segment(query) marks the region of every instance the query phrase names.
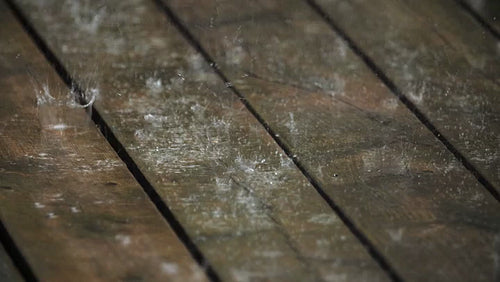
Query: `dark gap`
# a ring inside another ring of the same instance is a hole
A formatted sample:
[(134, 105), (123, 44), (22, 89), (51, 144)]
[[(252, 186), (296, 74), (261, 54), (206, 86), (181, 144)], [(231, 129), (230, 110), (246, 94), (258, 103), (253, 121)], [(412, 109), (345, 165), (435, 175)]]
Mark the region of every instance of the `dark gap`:
[(496, 39), (500, 40), (500, 33), (492, 26), (468, 4), (465, 1), (461, 0), (455, 0), (459, 6), (465, 10), (467, 12), (485, 29), (493, 35)]
[(0, 241), (8, 255), (9, 255), (13, 263), (16, 267), (25, 281), (38, 281), (34, 273), (29, 264), (24, 257), (16, 245), (14, 241), (8, 232), (4, 225), (0, 219)]
[[(300, 252), (292, 241), (289, 235), (284, 232), (283, 231), (282, 225), (273, 215), (268, 213), (267, 211), (271, 209), (267, 204), (260, 199), (261, 198), (256, 197), (259, 204), (262, 208), (266, 210), (266, 216), (267, 214), (272, 222), (274, 222), (279, 229), (283, 234), (286, 244), (291, 248), (294, 253), (296, 258), (305, 265), (307, 269), (311, 270), (310, 263), (306, 259)], [(236, 185), (240, 187), (249, 194), (253, 195), (252, 189), (238, 182), (235, 178), (231, 176), (230, 178)], [(313, 271), (314, 273), (315, 280), (320, 281), (317, 271)]]
[(375, 74), (391, 91), (419, 120), (423, 124), (430, 130), (433, 134), (463, 165), (486, 189), (496, 200), (500, 202), (500, 194), (494, 187), (477, 169), (473, 164), (468, 161), (462, 153), (452, 145), (450, 141), (444, 136), (438, 130), (430, 121), (402, 92), (395, 84), (374, 62), (370, 57), (361, 50), (356, 44), (333, 20), (314, 0), (306, 0), (307, 2), (314, 11), (329, 24), (333, 31), (337, 33), (348, 45), (353, 52), (364, 61), (364, 62)]
[[(153, 203), (157, 209), (172, 228), (180, 240), (186, 247), (191, 255), (204, 270), (211, 281), (220, 281), (220, 278), (206, 259), (172, 212), (140, 170), (137, 165), (116, 137), (110, 128), (96, 109), (92, 106), (91, 113), (92, 119), (108, 142), (128, 168)], [(18, 7), (10, 0), (5, 0), (15, 15), (31, 38), (68, 87), (78, 93), (78, 99), (81, 104), (86, 104), (84, 97), (84, 91), (71, 76), (67, 70), (32, 26)]]
[(366, 236), (356, 227), (342, 210), (324, 191), (319, 184), (311, 175), (300, 161), (294, 155), (289, 147), (281, 140), (276, 133), (262, 117), (257, 112), (244, 96), (233, 86), (225, 75), (218, 67), (215, 62), (207, 52), (184, 25), (168, 6), (160, 0), (153, 0), (194, 48), (199, 52), (210, 65), (216, 73), (240, 100), (251, 114), (258, 120), (268, 133), (294, 163), (308, 180), (323, 199), (337, 215), (362, 244), (372, 257), (389, 276), (394, 281), (403, 281), (400, 277), (381, 254), (376, 249)]
[[(102, 118), (95, 108), (92, 106), (92, 119), (99, 128), (102, 133), (132, 174), (136, 180), (141, 186), (161, 214), (167, 221), (183, 244), (186, 246), (191, 255), (202, 268), (211, 281), (221, 281), (218, 275), (209, 263), (200, 250), (189, 236), (183, 227), (155, 189), (140, 170), (135, 162), (115, 136), (111, 129)], [(109, 184), (113, 186), (117, 184)], [(82, 93), (79, 90), (78, 93)]]

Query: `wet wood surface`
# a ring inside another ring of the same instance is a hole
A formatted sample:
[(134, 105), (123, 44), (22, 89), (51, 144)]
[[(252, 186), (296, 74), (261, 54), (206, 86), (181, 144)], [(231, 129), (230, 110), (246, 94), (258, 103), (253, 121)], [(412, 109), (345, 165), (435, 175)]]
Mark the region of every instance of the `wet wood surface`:
[(23, 281), (17, 269), (15, 268), (11, 259), (6, 252), (2, 246), (0, 246), (0, 281)]
[(459, 0), (466, 4), (474, 11), (486, 22), (492, 27), (497, 34), (500, 34), (500, 1), (494, 0)]
[[(498, 278), (497, 243), (500, 229), (499, 204), (433, 135), (397, 98), (327, 25), (319, 16), (302, 1), (178, 1), (165, 1), (214, 60), (222, 71), (262, 117), (320, 185), (369, 239), (403, 279), (410, 281), (490, 281)], [(488, 86), (483, 94), (466, 95), (461, 99), (474, 99), (484, 112), (471, 111), (467, 121), (448, 120), (450, 126), (463, 126), (466, 137), (472, 128), (469, 123), (480, 117), (491, 129), (480, 131), (481, 137), (474, 141), (478, 154), (489, 158), (490, 162), (485, 162), (490, 172), (496, 170), (495, 156), (498, 123), (493, 123), (497, 98), (493, 97), (496, 86), (492, 81), (484, 78), (484, 74), (470, 74), (481, 79), (477, 83)], [(485, 53), (485, 68), (491, 68), (491, 75), (498, 73), (488, 60), (497, 60), (490, 53), (491, 42), (484, 38), (484, 51), (473, 53), (472, 59)], [(363, 2), (380, 14), (387, 13), (387, 19), (404, 12), (390, 10), (390, 4)], [(338, 9), (344, 18), (350, 18), (352, 29), (357, 26), (358, 11)], [(383, 34), (386, 24), (376, 24), (377, 18), (364, 14), (377, 29), (367, 40), (378, 39), (374, 34)], [(455, 101), (451, 92), (448, 96), (451, 107)], [(464, 83), (475, 83), (470, 79), (464, 77)], [(457, 101), (465, 94), (456, 92)], [(435, 103), (445, 103), (444, 96)], [(489, 155), (479, 150), (491, 149)], [(350, 5), (345, 0), (338, 5)], [(433, 73), (439, 73), (443, 70), (436, 68)], [(431, 98), (423, 98), (426, 103)]]
[(489, 181), (497, 192), (500, 191), (500, 106), (500, 52), (498, 40), (456, 3), (450, 0), (400, 1), (345, 1), (322, 0), (317, 1), (333, 19), (386, 74), (396, 85), (429, 119), (436, 127)]
[[(75, 106), (67, 88), (60, 80), (6, 6), (0, 1), (0, 91), (1, 95), (0, 116), (0, 218), (37, 278), (43, 281), (136, 281), (140, 280), (173, 281), (206, 281), (204, 274), (174, 233), (156, 210), (141, 188), (90, 120), (84, 110)], [(4, 275), (2, 281), (16, 280), (16, 276), (5, 272), (9, 263), (0, 255), (0, 275)]]
[(110, 1), (105, 4), (85, 2), (85, 6), (72, 2), (46, 1), (38, 3), (19, 1), (23, 10), (39, 32), (74, 77), (85, 87), (98, 87), (100, 93), (95, 106), (138, 166), (172, 211), (222, 280), (231, 281), (278, 280), (287, 281), (331, 280), (336, 281), (387, 280), (388, 276), (325, 202), (259, 123), (245, 108), (241, 102), (212, 71), (210, 67), (151, 1)]
[[(496, 281), (500, 279), (500, 205), (438, 139), (421, 123), (310, 6), (299, 0), (218, 1), (164, 0), (231, 82), (224, 83), (154, 1), (38, 1), (18, 0), (22, 12), (86, 94), (87, 100), (97, 97), (94, 105), (131, 158), (172, 212), (221, 281), (384, 281), (397, 278), (407, 281)], [(68, 96), (69, 92), (12, 16), (0, 2), (0, 116), (0, 218), (40, 280), (156, 280), (188, 281), (208, 279), (84, 112)], [(498, 190), (499, 178), (499, 54), (497, 40), (453, 0), (393, 1), (347, 1), (319, 0), (320, 5), (445, 136)], [(239, 92), (301, 168), (301, 172), (232, 90)], [(0, 247), (0, 274), (16, 280), (16, 273)], [(304, 174), (339, 207), (343, 221), (313, 187)], [(481, 10), (490, 3), (477, 0), (473, 9), (487, 19)], [(371, 256), (356, 236), (365, 238), (372, 249)], [(63, 102), (55, 106), (52, 95)]]

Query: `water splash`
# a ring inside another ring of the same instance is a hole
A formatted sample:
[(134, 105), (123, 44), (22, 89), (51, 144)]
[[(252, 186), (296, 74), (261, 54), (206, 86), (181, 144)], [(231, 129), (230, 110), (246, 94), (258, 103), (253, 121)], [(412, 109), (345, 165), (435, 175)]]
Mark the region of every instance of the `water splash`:
[(95, 34), (98, 30), (103, 21), (106, 17), (106, 6), (102, 5), (96, 9), (92, 7), (90, 0), (76, 1), (69, 0), (64, 3), (68, 8), (76, 25), (80, 30), (91, 34)]
[[(36, 108), (41, 127), (48, 130), (63, 131), (72, 128), (76, 128), (78, 125), (74, 123), (81, 120), (71, 115), (71, 111), (75, 109), (87, 109), (90, 114), (91, 108), (100, 93), (99, 88), (95, 87), (90, 87), (83, 90), (78, 90), (76, 86), (69, 89), (64, 86), (57, 77), (48, 76), (41, 79), (43, 71), (34, 71), (28, 66), (27, 70), (36, 100)], [(79, 103), (81, 101), (84, 103)]]
[(162, 79), (157, 77), (148, 77), (146, 80), (146, 86), (149, 91), (154, 94), (157, 94), (163, 91), (164, 89), (162, 81)]

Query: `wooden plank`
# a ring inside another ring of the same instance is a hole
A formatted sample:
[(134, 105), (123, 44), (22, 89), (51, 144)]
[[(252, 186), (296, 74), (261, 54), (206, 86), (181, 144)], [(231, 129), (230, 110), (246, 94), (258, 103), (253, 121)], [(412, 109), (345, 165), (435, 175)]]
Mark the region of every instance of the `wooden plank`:
[(356, 1), (334, 1), (322, 0), (318, 2), (353, 39), (393, 81), (406, 97), (412, 101), (428, 118), (436, 127), (487, 179), (498, 193), (500, 189), (500, 108), (500, 61), (498, 40), (488, 32), (466, 12), (452, 0), (400, 1), (376, 1), (369, 4)]
[[(1, 95), (0, 112), (0, 217), (6, 228), (37, 277), (44, 281), (92, 281), (133, 280), (180, 281), (195, 280), (206, 281), (204, 274), (174, 233), (163, 219), (124, 165), (89, 119), (83, 109), (72, 107), (67, 104), (72, 101), (69, 91), (59, 79), (5, 5), (0, 2), (0, 91)], [(28, 72), (29, 68), (35, 76), (29, 77)]]
[[(90, 71), (96, 71), (101, 95), (95, 105), (139, 167), (161, 196), (222, 279), (230, 281), (269, 280), (295, 281), (332, 280), (336, 281), (385, 280), (389, 279), (362, 246), (261, 126), (218, 78), (151, 1), (107, 1), (106, 7), (92, 2), (85, 7), (72, 3), (62, 6), (55, 0), (35, 4), (21, 0), (22, 8), (59, 58), (77, 80), (86, 82)], [(97, 25), (85, 25), (84, 19)]]
[(497, 34), (500, 34), (500, 2), (496, 0), (458, 0), (465, 3), (467, 7), (471, 9), (481, 17), (484, 21), (488, 23)]
[[(236, 88), (271, 127), (296, 158), (343, 211), (366, 236), (401, 277), (409, 281), (490, 281), (498, 277), (498, 249), (493, 248), (500, 230), (500, 206), (495, 200), (434, 136), (413, 115), (326, 24), (303, 1), (202, 1), (171, 0), (166, 2), (205, 48)], [(372, 6), (385, 13), (384, 4)], [(355, 10), (344, 16), (355, 18)]]
[(20, 275), (16, 268), (14, 267), (13, 263), (8, 255), (4, 249), (0, 244), (0, 281), (23, 281), (23, 280)]

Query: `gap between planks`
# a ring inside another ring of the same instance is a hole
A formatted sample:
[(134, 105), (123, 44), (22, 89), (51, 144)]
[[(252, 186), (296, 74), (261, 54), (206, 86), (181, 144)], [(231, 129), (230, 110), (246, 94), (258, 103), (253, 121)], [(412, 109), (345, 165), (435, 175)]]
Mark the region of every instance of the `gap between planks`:
[(343, 39), (351, 49), (388, 88), (417, 118), (462, 164), (491, 195), (500, 203), (500, 194), (494, 187), (474, 165), (456, 148), (451, 143), (431, 122), (425, 114), (417, 108), (415, 104), (406, 97), (403, 93), (396, 85), (382, 70), (354, 41), (339, 25), (335, 23), (333, 19), (317, 4), (315, 0), (305, 0), (310, 7), (327, 23), (329, 27)]
[(32, 269), (29, 264), (24, 257), (17, 246), (1, 220), (0, 221), (0, 242), (11, 259), (14, 265), (17, 269), (25, 281), (38, 281)]
[(216, 63), (201, 44), (168, 6), (160, 0), (153, 0), (157, 5), (166, 15), (173, 24), (193, 47), (202, 55), (204, 59), (211, 67), (214, 71), (230, 90), (236, 95), (246, 108), (259, 122), (273, 139), (293, 162), (301, 172), (308, 180), (322, 198), (355, 236), (366, 249), (372, 257), (389, 276), (394, 281), (404, 281), (401, 277), (389, 263), (386, 259), (374, 246), (370, 241), (349, 218), (343, 211), (324, 190), (320, 185), (317, 180), (313, 178), (303, 165), (279, 136), (262, 117), (238, 89), (234, 87), (228, 78), (219, 68)]
[[(368, 249), (372, 256), (379, 256), (376, 251), (361, 233), (350, 221), (341, 210), (323, 191), (317, 182), (310, 175), (288, 147), (281, 140), (238, 90), (233, 87), (228, 79), (215, 64), (213, 60), (202, 47), (199, 43), (180, 22), (173, 12), (162, 3), (156, 2), (160, 5), (181, 32), (188, 40), (204, 57), (208, 61), (215, 71), (247, 108), (265, 128), (270, 135), (294, 162), (301, 171), (309, 180), (317, 191), (330, 206), (342, 219), (349, 228)], [(308, 1), (313, 7), (348, 44), (353, 51), (357, 54), (400, 100), (462, 163), (476, 178), (499, 201), (498, 195), (491, 185), (475, 168), (435, 127), (428, 119), (412, 102), (408, 100), (394, 84), (352, 40), (341, 30), (331, 20), (313, 1)], [(192, 244), (196, 250), (196, 246), (192, 242), (168, 208), (128, 154), (123, 147), (116, 139), (109, 127), (102, 119), (97, 111), (93, 108), (92, 117), (93, 121), (98, 125), (108, 141), (126, 164), (129, 169), (148, 195), (157, 208), (172, 226), (185, 245), (192, 251), (188, 245)], [(39, 38), (34, 40), (68, 86), (76, 87), (79, 94), (83, 93), (54, 55)], [(31, 36), (38, 36), (34, 31), (27, 22), (27, 26), (22, 24)], [(198, 262), (203, 261), (202, 254), (198, 251), (198, 255), (192, 254)], [(173, 225), (179, 225), (181, 236), (177, 232), (177, 228)], [(183, 240), (182, 236), (186, 236), (187, 243)], [(388, 270), (389, 265), (383, 269)], [(81, 103), (83, 101), (80, 94)], [(396, 281), (398, 277), (393, 277)], [(379, 263), (378, 259), (374, 257)]]
[(467, 3), (463, 0), (455, 0), (456, 3), (469, 14), (486, 30), (492, 34), (496, 39), (500, 40), (500, 33), (492, 26), (477, 12)]
[[(210, 280), (215, 282), (221, 280), (213, 268), (193, 241), (187, 234), (185, 230), (172, 212), (140, 170), (137, 165), (127, 152), (124, 147), (117, 139), (110, 128), (93, 106), (90, 113), (92, 120), (97, 126), (107, 141), (125, 164), (162, 216), (172, 228), (179, 239), (185, 246), (191, 255), (204, 271)], [(74, 89), (78, 96), (78, 102), (82, 104), (88, 104), (83, 95), (83, 91), (78, 82), (74, 80), (60, 61), (53, 53), (22, 12), (17, 5), (10, 0), (5, 0), (15, 16), (29, 36), (64, 82), (68, 88)], [(2, 223), (0, 221), (0, 235), (1, 241), (17, 267), (27, 281), (37, 281), (35, 275), (7, 232)]]

